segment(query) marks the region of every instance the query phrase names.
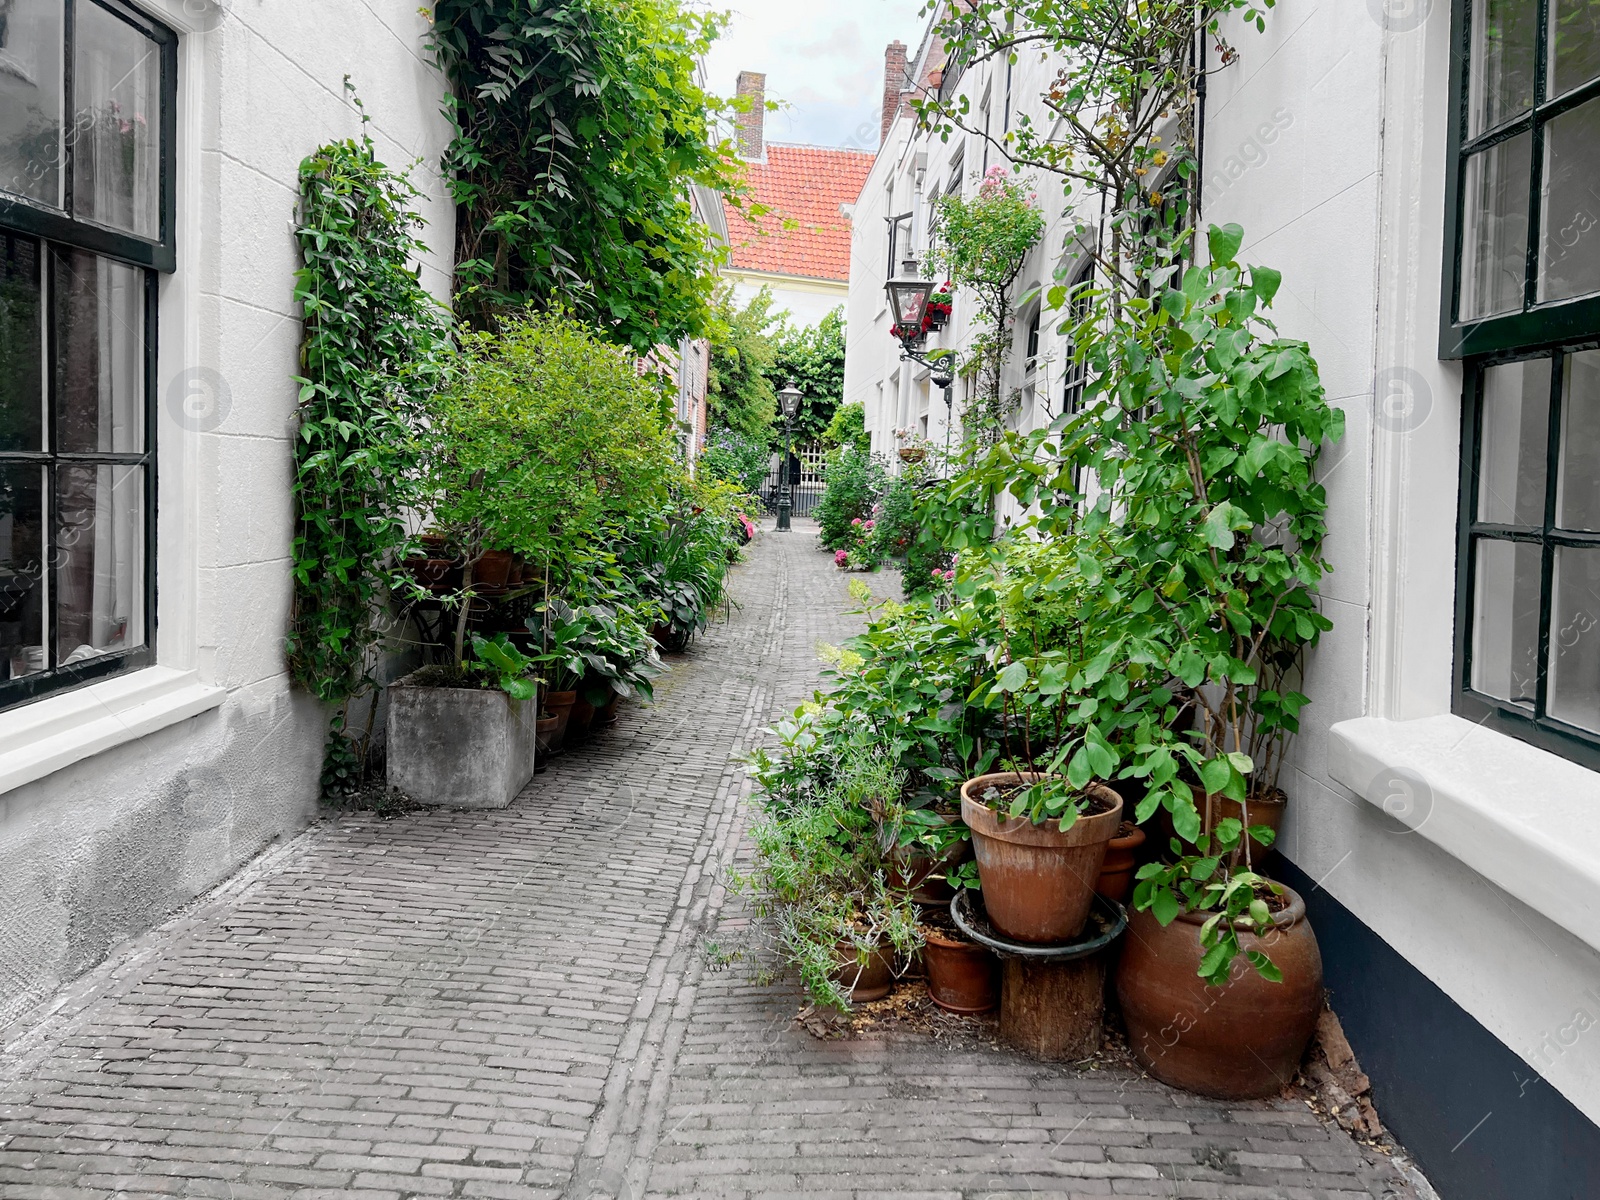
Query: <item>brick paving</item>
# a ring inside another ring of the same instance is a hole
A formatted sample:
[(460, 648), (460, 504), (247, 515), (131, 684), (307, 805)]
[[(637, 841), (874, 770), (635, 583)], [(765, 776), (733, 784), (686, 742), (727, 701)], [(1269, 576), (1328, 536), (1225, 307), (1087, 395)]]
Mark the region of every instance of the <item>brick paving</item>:
[(585, 751), (559, 759), (502, 813), (423, 812), (386, 822), (362, 813), (328, 820), (264, 856), (229, 884), (120, 952), (14, 1028), (0, 1064), (0, 1196), (6, 1200), (163, 1195), (278, 1198), (765, 1196), (947, 1198), (1086, 1196), (1336, 1198), (1413, 1196), (1394, 1164), (1287, 1102), (1228, 1106), (1180, 1094), (1123, 1069), (1088, 1071), (1039, 1064), (970, 1039), (954, 1044), (905, 1033), (823, 1042), (794, 1027), (795, 991), (709, 966), (703, 943), (722, 919), (739, 920), (720, 885), (737, 849), (748, 786), (730, 758), (817, 684), (816, 642), (841, 640), (854, 630), (842, 581), (800, 521), (792, 538), (767, 533), (735, 576), (736, 608), (676, 663), (653, 708), (633, 710)]

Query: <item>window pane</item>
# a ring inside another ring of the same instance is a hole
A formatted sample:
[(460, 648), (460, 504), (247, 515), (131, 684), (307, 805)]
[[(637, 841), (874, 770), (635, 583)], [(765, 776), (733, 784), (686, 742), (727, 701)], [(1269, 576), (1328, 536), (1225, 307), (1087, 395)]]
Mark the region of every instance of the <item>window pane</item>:
[(1469, 106), (1469, 137), (1475, 137), (1530, 109), (1535, 101), (1535, 49), (1538, 35), (1537, 4), (1532, 0), (1480, 0), (1474, 4)]
[(0, 231), (0, 451), (35, 451), (44, 450), (42, 328), (40, 245), (34, 240)]
[(63, 33), (62, 0), (13, 0), (0, 6), (0, 189), (61, 208), (61, 139), (63, 92)]
[(79, 0), (75, 12), (74, 92), (76, 138), (73, 157), (73, 204), (75, 214), (145, 238), (159, 238), (160, 47), (136, 29), (88, 0)]
[(1600, 74), (1600, 5), (1591, 0), (1551, 0), (1550, 17), (1550, 77), (1549, 95), (1554, 96), (1563, 94)]
[(1472, 659), (1472, 688), (1483, 694), (1532, 709), (1536, 700), (1539, 621), (1542, 563), (1542, 550), (1538, 544), (1485, 540), (1477, 542), (1476, 580)]
[(1557, 505), (1557, 523), (1561, 528), (1578, 531), (1600, 532), (1600, 351), (1588, 351), (1567, 356), (1562, 413), (1562, 443)]
[(41, 671), (46, 667), (44, 625), (47, 582), (41, 545), (44, 467), (33, 465), (0, 466), (0, 680), (14, 679)]
[(1543, 527), (1545, 517), (1552, 359), (1542, 358), (1488, 368), (1484, 373), (1484, 385), (1479, 468), (1479, 521), (1496, 524)]
[(1551, 667), (1548, 709), (1552, 717), (1600, 733), (1600, 549), (1557, 548), (1555, 556), (1554, 604), (1551, 632)]
[(1544, 173), (1539, 300), (1562, 300), (1600, 290), (1600, 100), (1592, 101), (1560, 116), (1547, 124)]
[(56, 326), (57, 451), (135, 453), (143, 448), (143, 394), (145, 357), (144, 272), (82, 251), (62, 251), (54, 255), (53, 292)]
[(1462, 282), (1459, 317), (1465, 321), (1522, 310), (1525, 283), (1531, 158), (1531, 134), (1524, 133), (1469, 157), (1464, 174), (1465, 213), (1462, 254)]
[(136, 647), (144, 643), (144, 480), (143, 467), (84, 465), (57, 468), (57, 578), (58, 664), (64, 666), (100, 655)]

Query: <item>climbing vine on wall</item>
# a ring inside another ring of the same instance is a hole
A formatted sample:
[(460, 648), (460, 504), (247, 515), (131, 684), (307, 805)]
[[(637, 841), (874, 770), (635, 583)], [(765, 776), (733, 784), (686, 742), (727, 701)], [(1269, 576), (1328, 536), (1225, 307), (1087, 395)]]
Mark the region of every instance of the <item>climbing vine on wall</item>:
[(296, 274), (294, 296), (303, 311), (298, 435), (295, 440), (294, 608), (287, 648), (291, 670), (297, 681), (324, 701), (344, 702), (366, 689), (370, 651), (380, 639), (390, 573), (407, 537), (403, 520), (418, 474), (413, 430), (420, 403), (434, 382), (448, 330), (444, 312), (422, 285), (413, 262), (426, 248), (416, 235), (421, 223), (408, 206), (419, 194), (405, 176), (377, 160), (373, 143), (364, 133), (360, 138), (325, 145), (303, 162), (299, 174), (301, 213), (296, 235), (305, 266)]
[(698, 62), (720, 29), (722, 18), (689, 11), (677, 0), (441, 0), (434, 6), (432, 55), (453, 86), (445, 108), (456, 129), (443, 165), (457, 205), (457, 314), (474, 325), (487, 326), (498, 312), (551, 304), (603, 326), (614, 339), (640, 351), (704, 330), (709, 316), (718, 255), (689, 204), (692, 184), (739, 194), (731, 152), (711, 134), (723, 105), (697, 84)]

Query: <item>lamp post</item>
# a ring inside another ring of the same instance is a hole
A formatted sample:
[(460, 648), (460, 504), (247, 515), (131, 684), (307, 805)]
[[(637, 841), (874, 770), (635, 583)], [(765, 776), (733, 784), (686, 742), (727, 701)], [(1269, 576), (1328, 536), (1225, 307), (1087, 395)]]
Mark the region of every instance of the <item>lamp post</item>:
[(780, 400), (785, 421), (785, 438), (783, 455), (780, 466), (780, 491), (777, 509), (776, 531), (791, 531), (792, 502), (789, 472), (791, 455), (792, 423), (799, 410), (804, 395), (792, 379), (778, 394)]
[(947, 407), (945, 462), (945, 471), (948, 472), (950, 447), (951, 429), (953, 422), (953, 389), (954, 377), (951, 371), (946, 368), (941, 367), (933, 377), (933, 383), (942, 389), (944, 401)]

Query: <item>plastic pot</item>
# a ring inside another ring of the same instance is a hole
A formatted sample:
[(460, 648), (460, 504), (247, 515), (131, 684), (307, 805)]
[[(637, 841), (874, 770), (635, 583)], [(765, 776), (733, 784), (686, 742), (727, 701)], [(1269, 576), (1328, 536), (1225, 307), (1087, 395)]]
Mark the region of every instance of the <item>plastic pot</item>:
[(1117, 977), (1117, 992), (1133, 1053), (1152, 1076), (1173, 1086), (1224, 1100), (1262, 1098), (1276, 1094), (1295, 1077), (1324, 1001), (1321, 956), (1300, 895), (1288, 891), (1289, 904), (1264, 934), (1239, 929), (1240, 950), (1264, 952), (1284, 975), (1281, 984), (1264, 980), (1242, 953), (1234, 960), (1227, 984), (1213, 988), (1196, 974), (1202, 955), (1201, 928), (1211, 913), (1182, 913), (1164, 929), (1149, 912), (1132, 914)]
[(1078, 936), (1086, 922), (1106, 850), (1121, 821), (1122, 799), (1111, 789), (1092, 783), (1083, 791), (1111, 806), (1103, 813), (1080, 817), (1063, 833), (1055, 820), (1037, 826), (1026, 818), (1003, 818), (979, 799), (987, 789), (1036, 782), (1042, 775), (1006, 773), (983, 775), (962, 784), (962, 816), (971, 830), (984, 902), (992, 925), (1002, 936), (1032, 945), (1064, 942)]

